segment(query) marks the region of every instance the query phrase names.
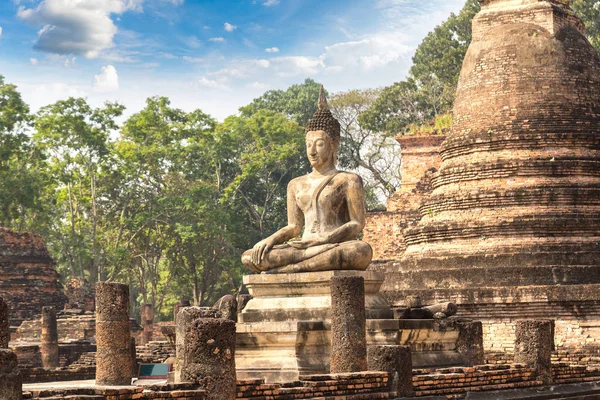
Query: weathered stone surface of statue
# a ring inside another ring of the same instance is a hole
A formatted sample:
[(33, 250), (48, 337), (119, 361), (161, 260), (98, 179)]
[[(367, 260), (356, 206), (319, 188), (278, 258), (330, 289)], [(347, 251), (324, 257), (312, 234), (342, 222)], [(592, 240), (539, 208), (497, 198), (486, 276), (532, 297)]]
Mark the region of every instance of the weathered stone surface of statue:
[[(310, 272), (337, 270), (366, 270), (372, 258), (372, 249), (368, 244), (357, 239), (365, 224), (365, 196), (362, 179), (354, 173), (339, 171), (335, 167), (340, 141), (340, 124), (329, 111), (323, 89), (321, 89), (318, 110), (306, 126), (306, 152), (313, 170), (307, 175), (296, 178), (289, 183), (287, 193), (288, 225), (267, 238), (257, 243), (254, 248), (245, 252), (242, 257), (243, 264), (254, 272), (279, 273)], [(300, 240), (292, 240), (300, 234), (304, 225), (304, 231)]]

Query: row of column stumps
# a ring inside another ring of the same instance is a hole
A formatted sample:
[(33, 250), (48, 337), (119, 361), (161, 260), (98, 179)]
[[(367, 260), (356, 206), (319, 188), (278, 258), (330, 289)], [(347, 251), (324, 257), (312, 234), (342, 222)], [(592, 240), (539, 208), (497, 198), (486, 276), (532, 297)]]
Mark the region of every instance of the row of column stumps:
[(6, 303), (0, 297), (0, 398), (3, 400), (21, 400), (22, 396), (22, 376), (18, 367), (17, 357), (15, 353), (7, 347), (10, 339), (8, 316), (8, 308)]
[(55, 307), (45, 306), (42, 309), (41, 332), (41, 344), (40, 349), (43, 368), (59, 368), (59, 355), (58, 336), (56, 312), (54, 308)]
[(179, 309), (176, 319), (176, 351), (175, 382), (192, 382), (211, 394), (211, 400), (231, 400), (237, 397), (235, 359), (236, 323), (231, 320), (221, 318), (221, 312), (212, 308), (198, 307), (184, 307)]

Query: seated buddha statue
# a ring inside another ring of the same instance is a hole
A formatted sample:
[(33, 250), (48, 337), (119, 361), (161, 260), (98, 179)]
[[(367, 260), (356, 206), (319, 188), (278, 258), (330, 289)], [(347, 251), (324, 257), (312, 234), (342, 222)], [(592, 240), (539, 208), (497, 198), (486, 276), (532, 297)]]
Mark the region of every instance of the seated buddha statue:
[[(260, 241), (251, 249), (243, 253), (242, 260), (243, 264), (252, 271), (259, 273), (287, 273), (338, 270), (365, 270), (371, 261), (372, 251), (370, 245), (357, 239), (365, 224), (365, 194), (361, 177), (353, 173), (336, 170), (337, 155), (340, 143), (340, 124), (333, 116), (328, 108), (322, 87), (318, 110), (306, 126), (306, 151), (312, 170), (309, 174), (291, 180), (287, 189), (287, 225), (270, 236)], [(291, 240), (298, 236), (304, 225), (304, 230), (300, 240)]]

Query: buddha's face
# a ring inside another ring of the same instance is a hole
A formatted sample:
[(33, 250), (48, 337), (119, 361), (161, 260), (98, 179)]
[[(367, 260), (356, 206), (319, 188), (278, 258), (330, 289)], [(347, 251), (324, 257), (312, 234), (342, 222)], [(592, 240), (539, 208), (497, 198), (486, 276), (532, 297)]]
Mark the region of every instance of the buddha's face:
[(309, 131), (306, 135), (306, 148), (308, 159), (312, 167), (318, 170), (323, 167), (329, 164), (333, 165), (334, 155), (334, 147), (332, 141), (325, 131), (321, 130), (317, 131)]

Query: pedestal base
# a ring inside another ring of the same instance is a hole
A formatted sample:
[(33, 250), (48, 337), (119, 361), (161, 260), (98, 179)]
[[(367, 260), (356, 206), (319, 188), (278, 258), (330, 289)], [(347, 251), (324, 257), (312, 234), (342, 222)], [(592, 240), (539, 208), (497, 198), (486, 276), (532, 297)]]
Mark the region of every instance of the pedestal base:
[(324, 272), (269, 275), (265, 274), (244, 276), (244, 283), (253, 297), (239, 316), (237, 328), (236, 365), (238, 379), (263, 378), (268, 382), (275, 382), (297, 380), (300, 375), (328, 373), (330, 354), (330, 318), (331, 298), (329, 282), (332, 276), (362, 276), (365, 281), (365, 297), (367, 320), (367, 344), (398, 344), (398, 321), (392, 319), (393, 313), (387, 303), (378, 292), (384, 280), (384, 275), (373, 272), (343, 271), (328, 271)]

